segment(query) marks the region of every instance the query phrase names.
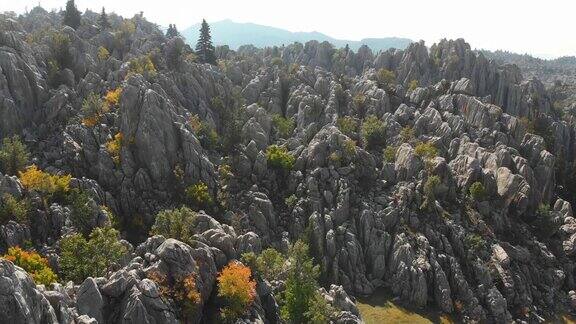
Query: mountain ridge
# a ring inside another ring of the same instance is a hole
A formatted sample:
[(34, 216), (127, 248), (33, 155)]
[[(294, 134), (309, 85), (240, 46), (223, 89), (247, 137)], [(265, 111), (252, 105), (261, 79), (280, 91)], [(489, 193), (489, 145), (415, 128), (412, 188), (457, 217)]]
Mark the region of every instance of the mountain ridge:
[[(343, 47), (348, 44), (352, 50), (356, 50), (363, 45), (368, 45), (373, 51), (384, 50), (391, 48), (405, 49), (413, 41), (407, 38), (393, 37), (376, 38), (372, 37), (363, 39), (358, 41), (338, 39), (317, 31), (305, 32), (293, 32), (280, 28), (252, 23), (238, 23), (226, 18), (225, 20), (210, 23), (213, 39), (215, 45), (228, 45), (231, 49), (236, 49), (242, 45), (252, 44), (257, 47), (277, 46), (286, 45), (296, 42), (300, 42), (304, 43), (311, 40), (316, 40), (320, 42), (327, 41), (337, 47)], [(189, 44), (193, 45), (199, 36), (200, 22), (185, 29), (181, 32)]]

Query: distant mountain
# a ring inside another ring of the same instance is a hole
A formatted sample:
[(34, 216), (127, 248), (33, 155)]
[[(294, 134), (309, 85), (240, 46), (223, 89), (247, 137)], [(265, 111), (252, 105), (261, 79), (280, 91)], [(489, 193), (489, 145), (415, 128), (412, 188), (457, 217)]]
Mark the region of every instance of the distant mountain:
[[(373, 51), (384, 50), (391, 48), (405, 49), (412, 41), (411, 39), (392, 37), (382, 38), (369, 38), (358, 41), (336, 39), (319, 32), (291, 32), (283, 29), (250, 23), (237, 23), (230, 20), (225, 20), (217, 22), (210, 23), (212, 34), (212, 38), (215, 45), (227, 45), (236, 50), (241, 45), (251, 44), (257, 47), (276, 46), (286, 45), (296, 42), (304, 43), (311, 40), (323, 41), (327, 41), (338, 47), (343, 47), (348, 43), (351, 49), (356, 50), (364, 44), (369, 46)], [(200, 22), (182, 31), (182, 35), (186, 38), (189, 44), (194, 45), (199, 36)]]

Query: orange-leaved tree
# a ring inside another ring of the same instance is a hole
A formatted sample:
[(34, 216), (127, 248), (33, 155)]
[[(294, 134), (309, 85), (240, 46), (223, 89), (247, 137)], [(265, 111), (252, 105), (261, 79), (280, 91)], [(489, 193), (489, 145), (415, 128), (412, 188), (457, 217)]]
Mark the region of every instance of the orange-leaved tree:
[(232, 261), (221, 271), (217, 279), (218, 281), (218, 296), (222, 298), (225, 301), (226, 305), (222, 310), (222, 317), (228, 321), (234, 321), (242, 315), (252, 303), (254, 300), (256, 292), (255, 289), (256, 285), (255, 281), (251, 279), (251, 272), (250, 268), (236, 261)]
[(2, 257), (12, 262), (16, 265), (22, 268), (32, 276), (36, 284), (41, 284), (48, 285), (57, 281), (57, 277), (49, 266), (48, 261), (37, 253), (33, 251), (28, 251), (24, 250), (19, 247), (10, 247), (6, 255)]

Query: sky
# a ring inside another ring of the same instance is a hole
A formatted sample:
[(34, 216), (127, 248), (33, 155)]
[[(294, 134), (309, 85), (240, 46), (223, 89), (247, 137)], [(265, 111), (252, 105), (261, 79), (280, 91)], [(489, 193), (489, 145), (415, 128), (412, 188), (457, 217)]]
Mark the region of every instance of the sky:
[[(113, 11), (125, 17), (131, 17), (142, 10), (148, 20), (164, 26), (174, 22), (181, 31), (204, 18), (209, 22), (230, 19), (237, 22), (248, 22), (282, 28), (292, 31), (318, 31), (338, 39), (357, 40), (374, 37), (405, 37), (416, 41), (424, 40), (428, 46), (443, 38), (464, 38), (473, 48), (494, 50), (499, 49), (546, 58), (571, 55), (576, 55), (576, 40), (573, 16), (576, 11), (576, 2), (572, 0), (461, 0), (361, 0), (351, 1), (319, 0), (292, 0), (288, 1), (268, 0), (157, 0), (153, 1), (135, 0), (75, 0), (81, 12), (88, 8), (97, 12), (104, 6), (108, 12)], [(1, 0), (0, 11), (13, 11), (21, 14), (39, 4), (38, 0)], [(65, 7), (66, 0), (41, 0), (40, 5), (46, 9)]]

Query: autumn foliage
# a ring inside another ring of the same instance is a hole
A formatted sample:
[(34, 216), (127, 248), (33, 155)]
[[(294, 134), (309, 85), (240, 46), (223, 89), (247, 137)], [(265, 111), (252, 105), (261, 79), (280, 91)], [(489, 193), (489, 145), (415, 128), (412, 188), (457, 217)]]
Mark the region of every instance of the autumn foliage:
[(37, 253), (32, 251), (28, 251), (24, 250), (19, 247), (12, 247), (8, 249), (8, 253), (2, 257), (12, 262), (16, 265), (22, 268), (32, 276), (36, 284), (41, 284), (48, 285), (57, 281), (57, 277), (49, 266), (48, 261)]
[(114, 107), (118, 106), (120, 99), (121, 94), (122, 92), (122, 88), (118, 88), (113, 90), (108, 91), (106, 95), (105, 96), (105, 101), (109, 106), (110, 107)]
[(121, 161), (120, 158), (121, 149), (123, 140), (123, 134), (119, 131), (113, 138), (106, 143), (106, 149), (112, 158), (112, 159), (116, 165), (119, 165)]
[(255, 291), (256, 283), (251, 278), (251, 272), (250, 268), (238, 262), (233, 261), (226, 266), (220, 273), (217, 279), (218, 281), (218, 296), (224, 299), (226, 306), (222, 310), (222, 314), (223, 318), (232, 321), (240, 317), (245, 312), (247, 308), (254, 300), (256, 292)]
[(169, 277), (159, 272), (150, 272), (147, 277), (157, 283), (161, 295), (165, 298), (170, 298), (176, 302), (180, 307), (183, 321), (186, 323), (193, 319), (196, 314), (196, 310), (201, 302), (201, 296), (196, 285), (196, 279), (193, 274), (187, 276), (182, 278), (169, 280), (171, 279)]
[(38, 169), (36, 165), (32, 165), (25, 169), (25, 171), (19, 172), (19, 179), (23, 186), (28, 190), (36, 191), (45, 195), (62, 194), (69, 192), (69, 185), (71, 178), (70, 174), (62, 176), (58, 175), (53, 175)]

